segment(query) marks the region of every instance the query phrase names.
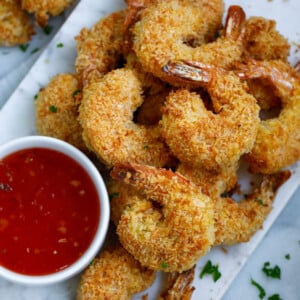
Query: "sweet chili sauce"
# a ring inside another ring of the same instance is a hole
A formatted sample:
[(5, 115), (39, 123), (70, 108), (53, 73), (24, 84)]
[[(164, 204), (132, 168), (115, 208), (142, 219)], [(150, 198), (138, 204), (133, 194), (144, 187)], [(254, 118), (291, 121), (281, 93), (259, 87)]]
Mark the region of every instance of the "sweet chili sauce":
[(41, 148), (32, 148), (18, 151), (0, 160), (0, 265), (16, 272), (29, 275), (44, 275), (59, 271), (67, 267), (79, 258), (88, 247), (94, 237), (99, 221), (99, 203), (96, 188), (87, 173), (76, 161), (57, 151)]

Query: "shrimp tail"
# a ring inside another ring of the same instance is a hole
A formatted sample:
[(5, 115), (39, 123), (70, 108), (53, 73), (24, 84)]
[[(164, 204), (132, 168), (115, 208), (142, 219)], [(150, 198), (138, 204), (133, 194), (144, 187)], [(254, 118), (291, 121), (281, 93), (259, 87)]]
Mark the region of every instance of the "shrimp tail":
[(229, 7), (225, 23), (225, 29), (224, 36), (233, 40), (237, 41), (242, 39), (244, 35), (245, 30), (244, 27), (246, 20), (246, 15), (244, 11), (241, 6), (235, 5), (233, 5)]

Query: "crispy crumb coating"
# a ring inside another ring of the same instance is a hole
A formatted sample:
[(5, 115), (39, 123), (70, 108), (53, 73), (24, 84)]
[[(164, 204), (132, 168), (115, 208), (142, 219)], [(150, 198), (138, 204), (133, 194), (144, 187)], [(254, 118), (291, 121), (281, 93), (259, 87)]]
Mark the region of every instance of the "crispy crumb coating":
[(91, 265), (86, 269), (81, 278), (77, 292), (77, 300), (130, 300), (134, 294), (142, 291), (147, 288), (153, 283), (156, 273), (141, 266), (139, 262), (134, 259), (122, 246), (116, 246), (112, 249), (106, 249), (101, 252), (99, 256), (95, 258)]
[(189, 269), (194, 266), (198, 259), (209, 250), (214, 241), (213, 210), (213, 203), (210, 198), (202, 193), (200, 188), (178, 174), (168, 170), (144, 165), (132, 164), (117, 164), (111, 172), (112, 178), (131, 185), (141, 191), (145, 198), (129, 206), (124, 211), (118, 224), (117, 231), (120, 240), (125, 249), (144, 265), (151, 269), (169, 272), (176, 271), (181, 272)]
[(251, 171), (255, 173), (263, 173), (270, 174), (275, 172), (294, 163), (300, 159), (300, 83), (299, 78), (294, 69), (289, 64), (282, 61), (261, 61), (249, 60), (247, 64), (242, 67), (240, 74), (244, 78), (263, 78), (270, 81), (277, 95), (281, 101), (281, 108), (278, 116), (261, 121), (258, 128), (258, 132), (253, 147), (246, 157), (249, 162)]
[(55, 16), (59, 15), (75, 1), (73, 0), (21, 0), (22, 9), (28, 12), (29, 13), (33, 13), (35, 17), (36, 22), (39, 26), (44, 27), (47, 25), (49, 17), (51, 16)]
[(182, 59), (199, 61), (205, 63), (228, 67), (232, 65), (233, 61), (240, 57), (242, 52), (242, 44), (240, 39), (242, 35), (242, 27), (244, 16), (242, 9), (238, 9), (238, 14), (232, 9), (229, 19), (226, 33), (213, 42), (206, 43), (205, 38), (207, 32), (215, 32), (220, 27), (223, 13), (223, 2), (218, 0), (203, 2), (167, 0), (168, 1), (161, 1), (156, 5), (150, 6), (142, 11), (141, 20), (134, 25), (134, 38), (133, 49), (142, 65), (145, 70), (152, 73), (156, 76), (172, 84), (176, 85), (179, 83), (171, 77), (169, 77), (162, 71), (162, 67), (170, 61), (177, 61)]
[(125, 14), (124, 11), (119, 11), (110, 14), (104, 18), (100, 20), (89, 29), (85, 28), (84, 27), (76, 37), (77, 45), (77, 56), (75, 62), (76, 71), (79, 75), (84, 85), (93, 80), (103, 76), (110, 71), (116, 68), (122, 59), (122, 45), (123, 41), (122, 30), (125, 18)]
[(254, 190), (251, 194), (239, 203), (230, 198), (219, 198), (215, 203), (215, 226), (216, 230), (215, 235), (215, 245), (229, 245), (248, 241), (259, 229), (261, 229), (266, 218), (272, 209), (274, 199), (278, 190), (289, 178), (291, 174), (290, 171), (282, 171), (284, 172), (275, 173), (264, 177), (260, 186)]
[(29, 41), (34, 33), (34, 29), (26, 12), (22, 11), (21, 7), (18, 1), (10, 0), (2, 0), (0, 3), (0, 46), (14, 46), (19, 44), (23, 44)]
[(39, 134), (54, 137), (65, 141), (84, 151), (88, 151), (82, 139), (82, 129), (80, 124), (77, 119), (78, 117), (78, 110), (81, 100), (81, 88), (76, 76), (72, 74), (58, 74), (51, 79), (47, 86), (41, 89), (35, 102), (36, 122), (36, 127)]
[(139, 79), (134, 70), (124, 68), (111, 71), (102, 78), (92, 83), (83, 89), (83, 97), (79, 112), (79, 120), (83, 128), (83, 137), (86, 144), (99, 158), (108, 168), (119, 162), (132, 162), (148, 164), (156, 166), (163, 166), (167, 164), (170, 158), (168, 148), (162, 140), (159, 126), (147, 126), (136, 124), (133, 120), (133, 115), (137, 108), (142, 105), (143, 101), (142, 92), (143, 94), (142, 84)]
[[(164, 109), (162, 121), (163, 133), (167, 143), (172, 151), (180, 161), (196, 168), (203, 168), (209, 170), (218, 170), (221, 168), (226, 168), (235, 165), (242, 155), (250, 151), (254, 143), (256, 137), (259, 121), (259, 108), (254, 97), (247, 93), (247, 87), (234, 73), (207, 66), (196, 70), (202, 70), (203, 75), (207, 70), (207, 90), (211, 96), (213, 111), (207, 109), (199, 94), (193, 93), (185, 89), (180, 89), (168, 95)], [(200, 85), (202, 80), (200, 77)]]

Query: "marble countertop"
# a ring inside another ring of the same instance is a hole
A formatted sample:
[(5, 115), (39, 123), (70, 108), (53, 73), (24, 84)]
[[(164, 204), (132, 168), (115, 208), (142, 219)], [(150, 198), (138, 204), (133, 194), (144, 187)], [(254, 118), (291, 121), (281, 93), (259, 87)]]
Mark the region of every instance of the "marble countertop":
[[(82, 0), (67, 21), (68, 25), (63, 24), (71, 12), (72, 8), (65, 14), (50, 21), (54, 31), (49, 35), (44, 35), (42, 31), (35, 37), (28, 52), (23, 53), (17, 48), (0, 48), (0, 65), (3, 66), (0, 71), (0, 108), (0, 143), (17, 136), (28, 134), (34, 131), (32, 122), (26, 122), (29, 118), (33, 119), (31, 110), (27, 110), (28, 102), (40, 87), (56, 72), (64, 71), (64, 68), (47, 69), (53, 59), (57, 60), (58, 64), (67, 61), (66, 56), (70, 54), (74, 58), (74, 33), (78, 32), (83, 25), (78, 20), (78, 15), (85, 19), (86, 26), (91, 25), (97, 19), (116, 9), (124, 6), (123, 0), (113, 0), (109, 3), (99, 4), (92, 0)], [(274, 294), (278, 294), (282, 300), (295, 300), (300, 299), (300, 293), (297, 286), (300, 281), (299, 267), (300, 263), (300, 217), (300, 187), (296, 188), (300, 177), (297, 177), (291, 190), (285, 190), (276, 201), (280, 204), (281, 197), (285, 198), (286, 194), (291, 196), (287, 204), (282, 207), (270, 222), (269, 230), (265, 232), (260, 232), (256, 238), (257, 242), (248, 254), (247, 244), (228, 249), (229, 254), (223, 253), (218, 262), (220, 271), (225, 274), (227, 266), (231, 267), (232, 263), (226, 264), (226, 256), (228, 259), (236, 254), (242, 256), (244, 252), (247, 258), (240, 266), (236, 266), (237, 271), (224, 282), (224, 290), (218, 297), (210, 296), (215, 294), (209, 291), (201, 291), (201, 285), (197, 286), (197, 296), (192, 299), (207, 300), (232, 300), (239, 299), (248, 300), (259, 299), (259, 291), (251, 282), (251, 278), (259, 283), (266, 291), (265, 299)], [(36, 287), (22, 286), (0, 279), (0, 300), (75, 300), (76, 287), (78, 283), (79, 276), (68, 281), (54, 286)], [(260, 1), (260, 5), (270, 8), (262, 10), (265, 16), (270, 17), (281, 11), (281, 18), (285, 19), (287, 12), (280, 8), (286, 5), (300, 9), (299, 0), (279, 1), (256, 0), (251, 3)], [(273, 266), (278, 265), (281, 270), (281, 279), (268, 278), (262, 271), (265, 262), (269, 262)], [(288, 36), (290, 29), (300, 28), (299, 20), (291, 17), (289, 21), (290, 25), (282, 28)], [(62, 50), (62, 54), (52, 54), (58, 41), (63, 41), (66, 46)], [(209, 289), (214, 290), (214, 283), (209, 282)], [(225, 1), (227, 5), (235, 3), (233, 1)], [(67, 65), (66, 70), (72, 70), (72, 66)], [(197, 276), (195, 280), (198, 284), (200, 280)], [(239, 1), (242, 5), (248, 1)], [(245, 4), (251, 11), (251, 5)], [(31, 53), (37, 47), (39, 51)], [(149, 300), (156, 299), (150, 295)], [(11, 112), (15, 109), (16, 116)], [(16, 108), (20, 104), (23, 108)], [(136, 295), (135, 299), (142, 299)], [(77, 10), (80, 5), (80, 14)], [(300, 38), (297, 32), (298, 39), (298, 44)]]

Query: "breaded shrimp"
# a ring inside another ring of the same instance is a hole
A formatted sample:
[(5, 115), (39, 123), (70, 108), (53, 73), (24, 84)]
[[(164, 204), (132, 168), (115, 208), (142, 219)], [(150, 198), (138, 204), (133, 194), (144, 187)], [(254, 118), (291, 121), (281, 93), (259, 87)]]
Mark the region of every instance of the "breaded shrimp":
[(119, 65), (123, 58), (122, 55), (122, 45), (123, 41), (122, 30), (125, 18), (125, 14), (124, 11), (118, 11), (110, 14), (93, 25), (90, 29), (84, 28), (82, 29), (76, 38), (77, 44), (77, 54), (75, 62), (75, 68), (84, 85), (93, 80), (103, 76), (110, 71), (114, 69)]
[(261, 229), (266, 218), (272, 209), (274, 199), (279, 187), (291, 176), (290, 171), (286, 171), (264, 176), (261, 185), (250, 194), (246, 199), (236, 203), (232, 198), (227, 197), (218, 199), (215, 203), (215, 226), (216, 230), (215, 235), (215, 245), (229, 245), (249, 241), (249, 240), (257, 230)]
[(44, 27), (47, 25), (49, 17), (51, 16), (55, 16), (59, 15), (75, 1), (73, 0), (21, 0), (22, 8), (24, 10), (28, 12), (29, 13), (33, 13), (35, 17), (36, 22), (39, 26)]
[(203, 2), (172, 0), (160, 1), (157, 5), (151, 6), (143, 10), (141, 20), (134, 25), (134, 41), (133, 48), (145, 71), (153, 73), (154, 75), (171, 84), (178, 85), (174, 77), (169, 77), (161, 68), (170, 61), (176, 61), (184, 59), (198, 61), (208, 64), (213, 64), (224, 67), (230, 67), (235, 60), (240, 58), (242, 51), (242, 46), (243, 26), (245, 19), (245, 14), (241, 7), (235, 5), (229, 9), (224, 34), (215, 41), (206, 44), (205, 38), (206, 34), (214, 29), (213, 33), (220, 27), (221, 23), (223, 8), (223, 2), (219, 0)]
[(207, 253), (214, 241), (214, 231), (213, 220), (214, 216), (213, 203), (210, 198), (202, 193), (200, 188), (178, 174), (164, 169), (157, 169), (146, 165), (128, 164), (116, 164), (111, 172), (112, 178), (134, 186), (144, 194), (144, 199), (132, 204), (125, 209), (118, 224), (117, 231), (120, 241), (124, 247), (130, 253), (143, 265), (151, 269), (169, 272), (176, 271), (181, 272), (190, 269), (202, 255)]
[(289, 55), (290, 49), (290, 45), (287, 38), (284, 37), (276, 28), (276, 21), (267, 19), (262, 17), (251, 17), (246, 20), (245, 27), (245, 32), (243, 40), (244, 45), (244, 49), (243, 54), (246, 58), (252, 58), (260, 60), (269, 60), (278, 59), (282, 60), (287, 61)]
[(223, 168), (227, 168), (236, 164), (242, 155), (250, 151), (254, 143), (258, 129), (259, 119), (259, 108), (254, 97), (247, 92), (247, 87), (234, 73), (215, 67), (188, 62), (188, 64), (180, 63), (167, 65), (165, 69), (168, 73), (179, 79), (188, 81), (192, 84), (197, 84), (206, 85), (207, 90), (211, 97), (213, 111), (208, 110), (205, 106), (199, 95), (183, 88), (169, 94), (163, 109), (163, 116), (162, 120), (163, 134), (167, 143), (172, 151), (181, 162), (191, 166), (200, 167), (209, 170), (219, 170)]
[(82, 139), (82, 129), (78, 119), (78, 109), (81, 102), (81, 89), (80, 84), (76, 76), (68, 73), (64, 74), (63, 73), (55, 76), (51, 79), (47, 86), (40, 90), (40, 91), (35, 102), (36, 126), (38, 133), (42, 135), (51, 136), (65, 141), (84, 151), (88, 151)]
[(143, 102), (142, 92), (143, 93), (142, 85), (135, 71), (127, 68), (112, 70), (102, 78), (92, 83), (83, 89), (83, 97), (79, 112), (79, 120), (83, 128), (83, 137), (86, 144), (99, 158), (108, 168), (112, 167), (116, 162), (132, 162), (143, 163), (158, 166), (163, 166), (167, 164), (170, 158), (170, 154), (168, 148), (162, 139), (159, 126), (147, 126), (136, 124), (133, 120), (133, 115), (136, 110)]
[[(117, 215), (117, 232), (122, 245), (140, 262), (151, 269), (167, 271), (182, 271), (186, 270), (212, 246), (221, 245), (229, 245), (248, 241), (256, 231), (263, 227), (263, 223), (270, 212), (277, 192), (280, 187), (290, 176), (290, 171), (285, 171), (265, 176), (259, 186), (245, 199), (239, 202), (229, 197), (209, 197), (204, 195), (201, 188), (181, 175), (165, 169), (157, 169), (149, 166), (133, 164), (117, 164), (111, 172), (112, 178), (131, 186), (127, 189), (122, 185), (115, 185), (114, 193), (117, 200), (122, 199)], [(213, 220), (211, 220), (211, 210), (213, 210)]]
[(276, 172), (281, 169), (290, 165), (300, 159), (300, 81), (299, 77), (295, 71), (289, 64), (282, 61), (261, 61), (249, 60), (246, 65), (240, 65), (237, 74), (242, 78), (263, 78), (269, 80), (274, 87), (275, 92), (281, 98), (281, 109), (278, 116), (260, 122), (256, 139), (253, 147), (246, 157), (250, 165), (250, 170), (255, 173), (264, 173), (268, 174)]
[(122, 246), (118, 245), (113, 247), (113, 249), (108, 248), (100, 253), (99, 257), (95, 258), (91, 265), (86, 269), (82, 276), (78, 287), (77, 300), (130, 300), (134, 294), (142, 291), (147, 288), (153, 283), (155, 276), (155, 272), (141, 266), (139, 262), (134, 259)]
[(34, 29), (32, 23), (31, 25), (30, 19), (26, 12), (22, 11), (19, 1), (15, 0), (2, 0), (0, 3), (0, 46), (13, 46), (25, 43), (29, 41), (34, 33)]

